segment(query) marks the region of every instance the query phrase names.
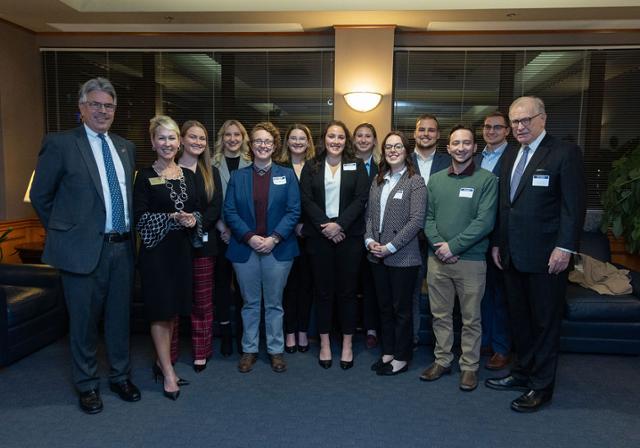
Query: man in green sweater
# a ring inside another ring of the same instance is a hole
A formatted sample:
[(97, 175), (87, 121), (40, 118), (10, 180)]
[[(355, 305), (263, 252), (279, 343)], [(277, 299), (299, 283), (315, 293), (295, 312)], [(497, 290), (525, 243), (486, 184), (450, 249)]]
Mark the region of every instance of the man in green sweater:
[(459, 361), (461, 371), (460, 390), (471, 391), (478, 387), (477, 372), (479, 367), (481, 336), (481, 301), (484, 293), (486, 268), (486, 253), (489, 243), (488, 237), (494, 226), (497, 208), (498, 180), (492, 173), (474, 164), (473, 155), (477, 147), (473, 130), (460, 125), (453, 128), (449, 135), (448, 151), (452, 159), (452, 163), (448, 170), (443, 170), (431, 176), (428, 185), (428, 204), (425, 231), (429, 244), (427, 278), (434, 333), (436, 341), (434, 352), (435, 361), (419, 376), (422, 381), (433, 381), (450, 372), (454, 357), (451, 351), (454, 337), (452, 316), (456, 295), (459, 299), (463, 325), (461, 337), (462, 354)]

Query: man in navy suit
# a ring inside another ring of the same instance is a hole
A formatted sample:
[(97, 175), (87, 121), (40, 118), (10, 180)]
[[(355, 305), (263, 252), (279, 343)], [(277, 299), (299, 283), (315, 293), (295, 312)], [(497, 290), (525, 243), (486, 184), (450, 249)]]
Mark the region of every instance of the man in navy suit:
[[(484, 367), (490, 370), (500, 370), (506, 368), (510, 363), (511, 341), (509, 332), (508, 315), (502, 272), (493, 264), (490, 249), (487, 254), (487, 275), (481, 312), (482, 318), (482, 349), (488, 351), (492, 356)], [(476, 165), (491, 172), (499, 177), (501, 166), (502, 156), (508, 146), (507, 137), (510, 132), (509, 121), (507, 115), (500, 111), (494, 111), (486, 116), (483, 123), (483, 135), (486, 145), (482, 152), (476, 155)]]
[(517, 359), (508, 376), (486, 380), (487, 387), (500, 390), (520, 390), (526, 392), (511, 402), (511, 408), (518, 412), (533, 412), (550, 402), (553, 395), (558, 357), (561, 321), (565, 300), (569, 261), (577, 250), (585, 212), (585, 187), (582, 152), (577, 145), (554, 138), (545, 131), (547, 117), (543, 100), (525, 96), (515, 100), (510, 107), (509, 114), (512, 131), (521, 146), (504, 154), (500, 177), (499, 215), (492, 248), (492, 254), (495, 264), (504, 271), (505, 287)]
[(134, 245), (132, 235), (132, 185), (135, 166), (135, 147), (133, 143), (109, 132), (114, 119), (117, 100), (115, 89), (105, 77), (88, 80), (81, 88), (79, 94), (79, 106), (83, 125), (70, 131), (46, 135), (41, 149), (30, 196), (33, 205), (47, 233), (43, 261), (60, 269), (69, 317), (73, 380), (79, 395), (79, 403), (82, 410), (91, 414), (101, 412), (103, 405), (99, 391), (96, 354), (99, 322), (104, 314), (104, 332), (110, 368), (109, 379), (111, 389), (126, 401), (138, 401), (141, 396), (137, 387), (130, 382), (129, 337), (129, 316), (134, 267)]
[[(451, 163), (451, 158), (448, 153), (437, 153), (437, 143), (440, 136), (439, 123), (435, 115), (426, 113), (419, 116), (416, 120), (416, 127), (414, 132), (415, 146), (414, 151), (412, 155), (414, 164), (427, 185), (431, 175), (449, 167)], [(419, 270), (413, 297), (413, 328), (414, 344), (417, 344), (420, 325), (420, 316), (419, 307), (422, 288), (422, 285), (427, 273), (427, 245), (426, 238), (421, 231), (419, 235), (420, 251), (422, 256), (423, 262)]]

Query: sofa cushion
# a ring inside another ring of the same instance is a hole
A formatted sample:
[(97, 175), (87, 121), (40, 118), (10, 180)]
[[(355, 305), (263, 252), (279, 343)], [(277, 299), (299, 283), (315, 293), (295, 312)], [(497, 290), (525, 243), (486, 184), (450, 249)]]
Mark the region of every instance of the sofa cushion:
[(632, 294), (613, 296), (608, 296), (602, 295), (592, 290), (580, 287), (579, 285), (569, 284), (567, 287), (565, 311), (565, 319), (572, 321), (582, 321), (597, 322), (601, 321), (612, 322), (640, 322), (640, 300)]
[(59, 291), (55, 288), (46, 288), (4, 285), (0, 285), (6, 295), (7, 307), (7, 319), (8, 327), (11, 328), (22, 323), (39, 316), (53, 308), (57, 305)]

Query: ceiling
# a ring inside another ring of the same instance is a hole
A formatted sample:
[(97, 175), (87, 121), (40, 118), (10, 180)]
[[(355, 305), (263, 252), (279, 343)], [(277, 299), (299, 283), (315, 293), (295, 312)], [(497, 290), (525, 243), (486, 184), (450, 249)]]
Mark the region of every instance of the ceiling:
[[(327, 0), (268, 0), (260, 2), (241, 2), (235, 0), (65, 0), (0, 0), (0, 18), (37, 33), (54, 32), (313, 32), (330, 30), (335, 25), (394, 25), (403, 30), (431, 31), (508, 30), (529, 30), (576, 29), (583, 30), (640, 29), (640, 0), (491, 0), (491, 7), (481, 6), (477, 0)], [(180, 4), (180, 11), (175, 11), (176, 4)]]

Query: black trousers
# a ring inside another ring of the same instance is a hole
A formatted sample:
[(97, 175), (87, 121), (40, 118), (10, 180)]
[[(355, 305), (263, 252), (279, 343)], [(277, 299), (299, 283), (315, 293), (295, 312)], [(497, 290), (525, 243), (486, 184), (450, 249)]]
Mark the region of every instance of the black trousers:
[(363, 300), (362, 307), (362, 325), (365, 331), (370, 330), (379, 330), (380, 325), (379, 320), (378, 300), (376, 296), (376, 292), (371, 267), (366, 255), (366, 250), (361, 259), (360, 284), (360, 289), (362, 293)]
[[(216, 268), (214, 274), (214, 291), (215, 314), (214, 318), (219, 322), (231, 321), (231, 309), (232, 303), (235, 307), (236, 335), (242, 335), (242, 328), (241, 309), (243, 303), (239, 286), (235, 278), (232, 264), (225, 256), (227, 245), (220, 239), (218, 239), (218, 255), (216, 261)], [(234, 287), (232, 290), (232, 281)]]
[(413, 295), (416, 277), (420, 266), (404, 267), (393, 267), (374, 262), (370, 263), (374, 278), (380, 313), (382, 349), (382, 355), (393, 355), (398, 361), (411, 361), (413, 353), (412, 345), (413, 339)]
[(323, 237), (310, 239), (307, 243), (308, 251), (311, 261), (317, 305), (317, 318), (318, 330), (321, 335), (331, 332), (334, 300), (337, 301), (341, 330), (343, 334), (350, 335), (355, 332), (357, 316), (357, 307), (356, 296), (361, 257), (364, 250), (364, 243), (361, 235), (347, 237), (340, 243), (336, 244)]
[(311, 268), (311, 262), (308, 255), (305, 250), (305, 242), (303, 238), (298, 238), (298, 242), (300, 247), (300, 255), (295, 258), (287, 281), (283, 295), (284, 321), (284, 329), (287, 334), (298, 332), (307, 332), (309, 327), (310, 315), (313, 297), (313, 290)]
[(61, 277), (69, 316), (71, 357), (73, 365), (72, 374), (76, 389), (81, 392), (99, 388), (96, 354), (99, 332), (99, 322), (103, 316), (106, 349), (110, 366), (109, 379), (111, 383), (117, 383), (130, 378), (129, 338), (130, 312), (134, 271), (132, 249), (129, 241), (115, 243), (104, 242), (98, 266), (91, 274), (75, 274), (61, 270)]
[(509, 267), (504, 272), (504, 278), (509, 314), (513, 331), (513, 343), (517, 356), (517, 362), (512, 368), (512, 375), (518, 379), (528, 381), (531, 388), (537, 390), (553, 390), (555, 379), (559, 349), (562, 314), (564, 309), (568, 270), (558, 274), (520, 272), (513, 267)]

